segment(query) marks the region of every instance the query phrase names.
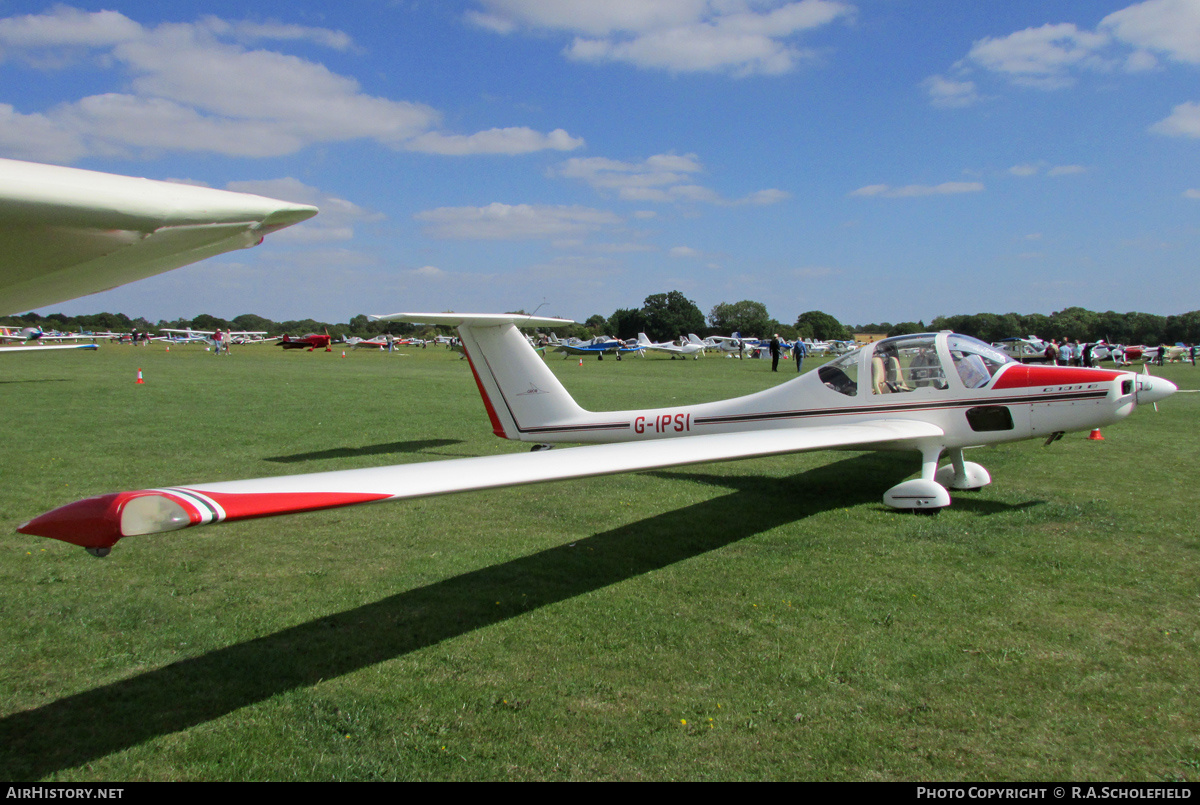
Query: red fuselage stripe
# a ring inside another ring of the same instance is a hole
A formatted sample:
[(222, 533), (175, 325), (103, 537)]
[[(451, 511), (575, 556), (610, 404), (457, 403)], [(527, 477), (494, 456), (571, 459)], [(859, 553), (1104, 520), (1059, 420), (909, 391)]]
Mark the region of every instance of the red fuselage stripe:
[(1114, 371), (1082, 368), (1022, 364), (1009, 366), (994, 383), (993, 389), (1024, 388), (1047, 386), (1056, 386), (1108, 382), (1118, 377), (1123, 373)]

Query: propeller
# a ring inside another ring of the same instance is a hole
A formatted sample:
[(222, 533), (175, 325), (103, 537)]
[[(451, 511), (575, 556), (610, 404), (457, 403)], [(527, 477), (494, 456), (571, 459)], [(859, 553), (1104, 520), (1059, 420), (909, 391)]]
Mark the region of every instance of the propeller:
[[(1143, 367), (1142, 374), (1147, 376), (1151, 376), (1149, 369), (1149, 363), (1143, 363)], [(1152, 403), (1154, 412), (1158, 412), (1157, 402), (1155, 401)]]

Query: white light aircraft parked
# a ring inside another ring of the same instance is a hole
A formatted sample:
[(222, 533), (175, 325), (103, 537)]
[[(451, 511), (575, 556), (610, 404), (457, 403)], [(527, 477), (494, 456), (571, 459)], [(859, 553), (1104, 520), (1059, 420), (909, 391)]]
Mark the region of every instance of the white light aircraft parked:
[(636, 344), (644, 350), (662, 352), (670, 355), (672, 360), (678, 357), (698, 359), (703, 353), (705, 345), (697, 339), (696, 343), (688, 342), (681, 344), (670, 342), (659, 343), (651, 342), (645, 333), (639, 333)]
[(831, 346), (830, 342), (811, 340), (803, 341), (809, 356), (822, 356), (826, 354), (830, 351)]
[[(517, 329), (562, 324), (563, 320), (514, 315), (396, 314), (377, 318), (457, 327), (496, 436), (533, 443), (590, 442), (588, 446), (304, 475), (119, 492), (76, 501), (21, 525), (20, 532), (65, 540), (102, 557), (123, 537), (182, 529), (203, 524), (357, 504), (777, 454), (837, 448), (914, 451), (920, 454), (921, 476), (888, 489), (883, 501), (892, 508), (932, 512), (951, 504), (948, 488), (967, 491), (991, 483), (987, 469), (962, 457), (966, 447), (1036, 438), (1058, 439), (1063, 432), (1094, 429), (1128, 416), (1137, 406), (1157, 402), (1177, 390), (1170, 381), (1121, 371), (1021, 365), (981, 341), (948, 332), (901, 336), (870, 344), (790, 381), (758, 393), (717, 402), (641, 410), (590, 412), (580, 407)], [(943, 453), (951, 462), (938, 470)]]
[[(216, 331), (206, 331), (189, 328), (159, 328), (160, 332), (170, 334), (152, 339), (156, 341), (169, 341), (174, 344), (201, 343), (213, 344)], [(221, 331), (224, 342), (242, 345), (266, 342), (267, 331)]]
[(730, 357), (744, 353), (747, 348), (747, 343), (743, 340), (738, 332), (734, 332), (731, 336), (710, 335), (705, 342)]
[(359, 337), (351, 336), (343, 338), (343, 343), (355, 349), (367, 349), (386, 350), (390, 342), (388, 337), (381, 335), (372, 338), (366, 339)]
[(162, 341), (169, 341), (174, 344), (197, 343), (211, 342), (211, 338), (216, 331), (204, 331), (194, 330), (190, 328), (179, 329), (175, 328), (160, 328), (160, 332), (169, 334), (169, 335), (157, 337), (151, 340)]
[[(24, 342), (22, 346), (14, 346), (6, 345), (0, 348), (0, 354), (30, 351), (62, 350), (69, 349), (97, 350), (98, 346), (93, 342), (97, 335), (80, 333), (64, 334), (47, 333), (37, 327), (16, 328), (10, 327), (0, 327), (0, 341)], [(78, 343), (82, 339), (94, 339), (88, 343)], [(55, 343), (69, 340), (76, 343)]]
[(1046, 342), (1035, 336), (1029, 336), (1028, 338), (1012, 337), (993, 342), (992, 346), (1001, 350), (1016, 360), (1023, 363), (1038, 363), (1049, 362), (1045, 356)]

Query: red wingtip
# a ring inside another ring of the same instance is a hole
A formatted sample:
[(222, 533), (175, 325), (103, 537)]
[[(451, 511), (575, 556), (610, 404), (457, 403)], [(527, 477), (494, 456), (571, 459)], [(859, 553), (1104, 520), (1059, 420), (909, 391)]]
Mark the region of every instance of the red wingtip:
[(20, 533), (57, 539), (87, 548), (111, 548), (122, 536), (120, 529), (120, 510), (126, 493), (114, 493), (81, 500), (58, 508), (32, 519), (17, 529)]

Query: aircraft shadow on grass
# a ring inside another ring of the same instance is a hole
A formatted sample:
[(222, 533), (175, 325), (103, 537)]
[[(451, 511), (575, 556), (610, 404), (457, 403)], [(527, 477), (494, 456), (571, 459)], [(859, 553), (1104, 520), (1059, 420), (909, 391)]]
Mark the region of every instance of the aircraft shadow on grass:
[(48, 383), (63, 382), (72, 382), (72, 378), (44, 378), (42, 379), (26, 379), (0, 380), (0, 385), (19, 384)]
[(142, 743), (204, 723), (281, 693), (347, 674), (577, 596), (717, 550), (776, 527), (831, 510), (878, 500), (883, 491), (912, 473), (912, 461), (906, 454), (859, 455), (784, 478), (655, 472), (659, 476), (729, 488), (731, 493), (633, 522), (593, 536), (382, 599), (71, 696), (0, 719), (0, 779), (32, 780), (84, 764)]
[(394, 442), (355, 448), (347, 447), (330, 449), (290, 455), (264, 458), (263, 460), (280, 463), (296, 463), (314, 460), (367, 456), (372, 455), (421, 452), (432, 448), (443, 447), (461, 443), (461, 440), (447, 439), (428, 439)]

